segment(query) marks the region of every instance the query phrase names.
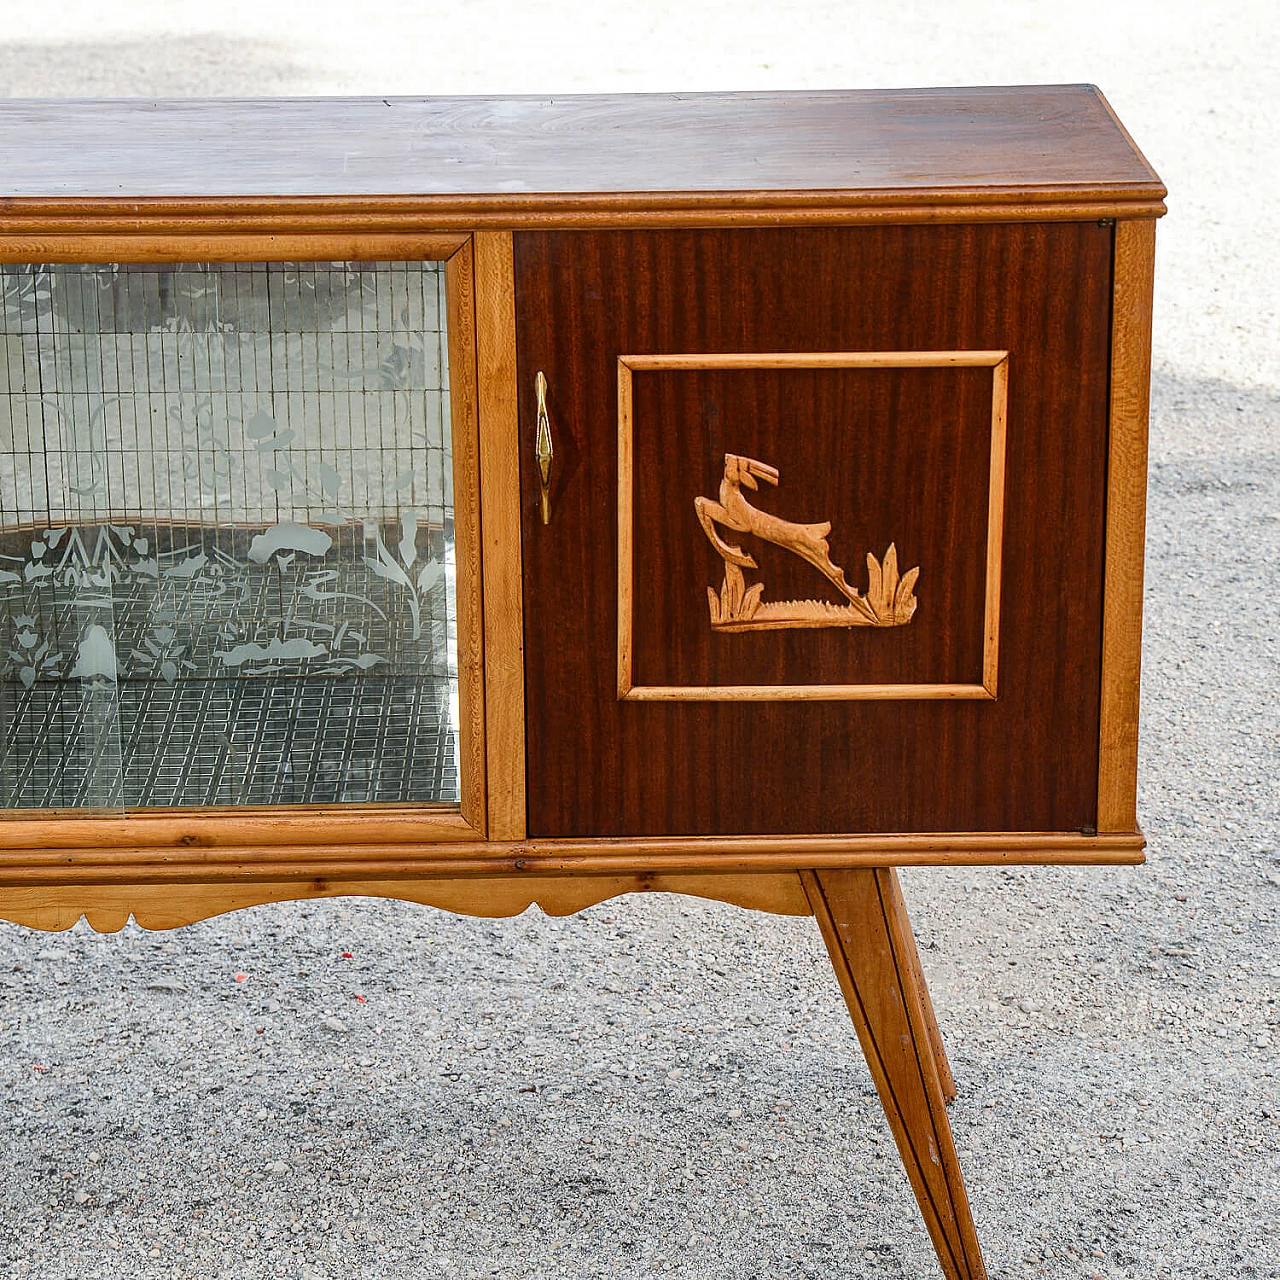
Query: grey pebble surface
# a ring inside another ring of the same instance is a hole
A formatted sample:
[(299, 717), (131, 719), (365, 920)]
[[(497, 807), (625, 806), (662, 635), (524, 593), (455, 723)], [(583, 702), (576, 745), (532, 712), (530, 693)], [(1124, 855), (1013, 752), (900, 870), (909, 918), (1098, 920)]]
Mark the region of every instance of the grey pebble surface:
[[(9, 16), (0, 35), (0, 94), (415, 92), (832, 86), (1097, 80), (1172, 189), (1159, 247), (1140, 799), (1150, 861), (1142, 868), (916, 870), (903, 880), (961, 1095), (949, 1112), (992, 1277), (1271, 1280), (1280, 1276), (1280, 673), (1276, 604), (1280, 575), (1280, 254), (1261, 214), (1279, 195), (1278, 33), (1269, 7), (1083, 3), (1064, 15), (1029, 1), (996, 5), (799, 6), (781, 27), (773, 6), (694, 4), (677, 15), (606, 9), (589, 25), (566, 3), (521, 9), (481, 0), (446, 18), (396, 2), (351, 23), (339, 7), (235, 4), (176, 15), (157, 3), (56, 5)], [(63, 1280), (636, 1277), (919, 1277), (939, 1273), (814, 923), (655, 894), (607, 903), (568, 919), (471, 920), (401, 903), (342, 900), (260, 907), (170, 933), (44, 934), (0, 924), (0, 1276)], [(436, 73), (422, 52), (443, 29), (459, 53)]]

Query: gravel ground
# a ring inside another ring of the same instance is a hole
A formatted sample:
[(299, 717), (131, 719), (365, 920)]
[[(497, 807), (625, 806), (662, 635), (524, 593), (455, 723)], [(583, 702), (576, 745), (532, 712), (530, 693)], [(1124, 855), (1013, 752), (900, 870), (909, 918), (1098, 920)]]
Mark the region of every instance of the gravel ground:
[[(149, 2), (42, 5), (7, 14), (0, 38), (0, 94), (404, 92), (831, 86), (1093, 80), (1103, 86), (1174, 192), (1160, 233), (1141, 793), (1150, 863), (1137, 869), (918, 871), (903, 877), (961, 1094), (950, 1115), (993, 1277), (1280, 1277), (1280, 927), (1280, 664), (1274, 606), (1280, 551), (1280, 344), (1274, 223), (1280, 130), (1275, 15), (1264, 5), (1075, 4), (1069, 17), (1038, 3), (927, 5), (750, 5), (592, 11), (559, 3), (519, 8), (482, 0), (438, 14), (391, 2), (344, 23), (337, 7), (230, 4), (174, 12)], [(169, 934), (45, 935), (0, 925), (0, 1118), (8, 1175), (0, 1185), (0, 1275), (29, 1277), (592, 1277), (929, 1277), (937, 1269), (813, 923), (657, 895), (605, 904), (570, 920), (471, 921), (404, 904), (341, 901), (259, 908)]]

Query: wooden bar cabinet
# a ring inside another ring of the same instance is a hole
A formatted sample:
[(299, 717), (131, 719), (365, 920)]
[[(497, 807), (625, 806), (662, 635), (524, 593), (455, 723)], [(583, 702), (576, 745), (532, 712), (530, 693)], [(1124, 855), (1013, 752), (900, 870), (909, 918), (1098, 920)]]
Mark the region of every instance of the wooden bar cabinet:
[(955, 1092), (894, 871), (900, 865), (1141, 862), (1135, 783), (1153, 248), (1165, 189), (1094, 87), (555, 98), (3, 103), (0, 193), (0, 917), (37, 928), (173, 927), (254, 903), (343, 894), (399, 897), (471, 914), (570, 913), (622, 893), (669, 890), (817, 919), (945, 1276), (985, 1275), (943, 1102)]

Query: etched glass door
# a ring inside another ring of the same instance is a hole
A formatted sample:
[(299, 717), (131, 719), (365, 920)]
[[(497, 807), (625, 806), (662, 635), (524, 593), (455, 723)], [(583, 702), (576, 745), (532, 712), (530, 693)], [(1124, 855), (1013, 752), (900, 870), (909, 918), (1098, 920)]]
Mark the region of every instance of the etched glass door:
[(8, 810), (459, 801), (452, 459), (443, 262), (361, 263), (0, 266), (0, 805)]

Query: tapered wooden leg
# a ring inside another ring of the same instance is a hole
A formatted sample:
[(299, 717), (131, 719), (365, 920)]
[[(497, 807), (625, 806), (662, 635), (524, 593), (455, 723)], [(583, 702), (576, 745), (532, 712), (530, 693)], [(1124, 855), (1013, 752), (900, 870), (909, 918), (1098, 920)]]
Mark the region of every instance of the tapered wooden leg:
[(944, 1094), (913, 957), (914, 947), (904, 905), (892, 868), (801, 873), (898, 1148), (945, 1276), (950, 1280), (985, 1280), (986, 1276), (945, 1109)]
[(914, 934), (910, 927), (896, 872), (890, 867), (889, 874), (891, 879), (896, 911), (904, 922), (906, 939), (909, 947), (912, 968), (923, 1008), (929, 1041), (932, 1048), (944, 1096), (947, 1102), (953, 1102), (958, 1095), (958, 1089), (951, 1069), (933, 1005), (927, 985)]

